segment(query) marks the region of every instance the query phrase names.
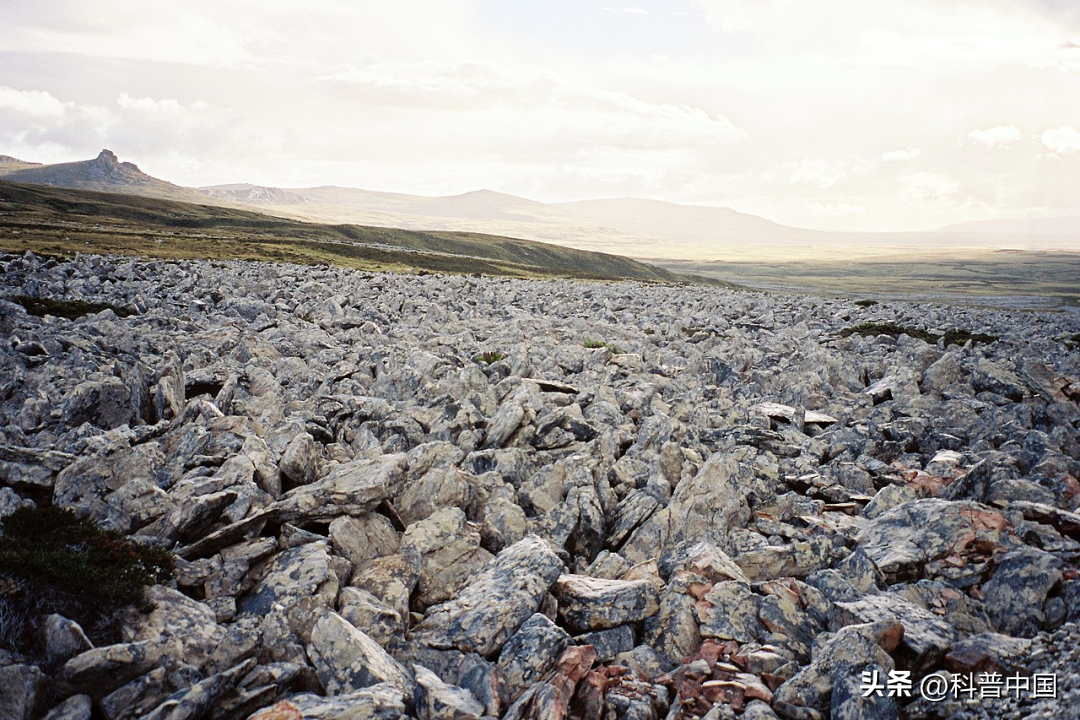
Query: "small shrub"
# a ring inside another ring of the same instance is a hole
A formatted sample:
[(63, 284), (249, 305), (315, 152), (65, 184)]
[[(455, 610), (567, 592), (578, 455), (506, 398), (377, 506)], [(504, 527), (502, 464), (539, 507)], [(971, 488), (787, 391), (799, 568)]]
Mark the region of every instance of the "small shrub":
[(89, 632), (104, 618), (122, 606), (134, 604), (144, 611), (153, 609), (143, 601), (142, 591), (145, 586), (169, 581), (174, 573), (174, 557), (168, 551), (132, 542), (121, 533), (100, 528), (91, 521), (79, 518), (70, 510), (51, 507), (21, 507), (0, 522), (0, 598), (4, 605), (5, 643), (15, 644), (23, 618), (57, 611), (77, 621)]
[(583, 347), (589, 349), (597, 349), (607, 347), (607, 343), (603, 341), (594, 340), (590, 339), (586, 339), (583, 343)]
[(305, 322), (313, 324), (315, 323), (313, 316), (307, 313), (298, 313), (297, 318)]
[(133, 310), (106, 303), (95, 303), (78, 300), (59, 300), (47, 298), (39, 298), (23, 296), (18, 296), (9, 299), (25, 307), (28, 314), (40, 317), (50, 315), (73, 320), (89, 314), (95, 314), (111, 308), (118, 317), (125, 318), (137, 313)]
[(974, 344), (986, 344), (1000, 340), (999, 336), (983, 333), (973, 333), (966, 330), (958, 329), (954, 329), (945, 332), (943, 336), (945, 346), (954, 345), (963, 345), (970, 341)]
[(478, 355), (475, 359), (478, 362), (486, 364), (492, 364), (504, 359), (506, 355), (497, 351), (485, 351)]
[(864, 308), (868, 308), (879, 304), (877, 301), (870, 299), (862, 299), (854, 302), (854, 304), (860, 307)]
[(863, 337), (875, 337), (879, 335), (885, 335), (896, 338), (903, 334), (935, 345), (938, 340), (943, 339), (946, 346), (955, 344), (962, 345), (969, 341), (974, 344), (996, 342), (1001, 337), (983, 333), (973, 333), (967, 330), (957, 329), (950, 330), (942, 335), (931, 332), (923, 328), (909, 327), (887, 322), (883, 323), (867, 322), (852, 327), (844, 328), (838, 333), (839, 337), (847, 337), (853, 335), (859, 335)]

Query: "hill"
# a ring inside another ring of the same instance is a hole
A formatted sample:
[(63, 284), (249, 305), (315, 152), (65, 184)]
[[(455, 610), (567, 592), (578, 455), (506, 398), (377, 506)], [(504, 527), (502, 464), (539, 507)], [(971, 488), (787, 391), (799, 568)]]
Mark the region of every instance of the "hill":
[(316, 224), (272, 217), (254, 211), (178, 202), (165, 199), (18, 184), (0, 180), (0, 249), (59, 254), (86, 252), (187, 258), (269, 260), (309, 264), (329, 264), (372, 270), (416, 270), (530, 277), (565, 277), (606, 280), (630, 279), (653, 282), (682, 282), (688, 278), (657, 267), (618, 256), (570, 249), (532, 241), (473, 233), (411, 231), (391, 228)]
[(120, 162), (114, 153), (105, 148), (92, 160), (46, 165), (22, 169), (3, 175), (5, 181), (66, 188), (131, 194), (190, 202), (207, 202), (204, 194), (196, 190), (175, 185), (143, 173), (134, 163)]

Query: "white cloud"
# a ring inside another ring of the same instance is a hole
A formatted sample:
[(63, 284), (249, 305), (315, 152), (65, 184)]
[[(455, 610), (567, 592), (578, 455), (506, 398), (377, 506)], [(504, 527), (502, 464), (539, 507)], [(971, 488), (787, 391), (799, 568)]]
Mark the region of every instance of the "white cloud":
[(868, 174), (873, 169), (873, 163), (861, 158), (846, 157), (838, 161), (829, 161), (805, 158), (797, 162), (790, 162), (783, 165), (782, 169), (787, 175), (789, 184), (806, 184), (822, 190), (830, 189), (847, 179)]
[(1040, 139), (1043, 145), (1052, 152), (1060, 155), (1080, 151), (1080, 132), (1071, 126), (1065, 126), (1048, 129), (1043, 132)]
[(824, 203), (817, 202), (813, 203), (807, 203), (803, 206), (807, 211), (814, 215), (839, 216), (866, 214), (866, 210), (863, 206), (849, 203)]
[(126, 93), (121, 93), (117, 99), (117, 103), (121, 108), (160, 113), (176, 113), (180, 112), (180, 105), (178, 101), (172, 98), (157, 100), (148, 97), (140, 98), (136, 98), (131, 96)]
[(1008, 125), (974, 130), (968, 133), (968, 138), (978, 144), (988, 147), (1006, 147), (1014, 145), (1022, 141), (1024, 137), (1020, 130), (1014, 126)]
[(643, 8), (637, 6), (625, 7), (614, 7), (606, 6), (601, 9), (610, 12), (616, 12), (628, 14), (633, 14), (644, 15), (649, 14), (648, 11)]
[(908, 148), (906, 149), (896, 150), (883, 153), (881, 156), (882, 161), (887, 162), (905, 162), (919, 157), (922, 153), (921, 149), (915, 148)]
[(960, 188), (958, 183), (949, 175), (945, 173), (924, 172), (905, 176), (901, 179), (901, 196), (908, 200), (926, 202), (934, 202), (953, 199), (958, 195)]
[(24, 91), (5, 86), (0, 86), (0, 108), (7, 109), (26, 115), (41, 117), (62, 117), (65, 111), (65, 105), (50, 93), (43, 91)]

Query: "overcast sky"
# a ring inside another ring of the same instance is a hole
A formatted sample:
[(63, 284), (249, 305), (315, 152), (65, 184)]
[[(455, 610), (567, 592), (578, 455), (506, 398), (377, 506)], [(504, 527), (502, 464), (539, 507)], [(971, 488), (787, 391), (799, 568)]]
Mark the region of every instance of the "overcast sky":
[(964, 220), (1075, 213), (1080, 177), (1080, 3), (1072, 0), (681, 0), (620, 4), (615, 0), (318, 0), (0, 0), (0, 153), (43, 162), (86, 159), (106, 146), (151, 174), (188, 186), (244, 181), (277, 186), (339, 185), (423, 194), (454, 194), (483, 187), (546, 201), (629, 196), (729, 207), (805, 228), (877, 230), (928, 229)]

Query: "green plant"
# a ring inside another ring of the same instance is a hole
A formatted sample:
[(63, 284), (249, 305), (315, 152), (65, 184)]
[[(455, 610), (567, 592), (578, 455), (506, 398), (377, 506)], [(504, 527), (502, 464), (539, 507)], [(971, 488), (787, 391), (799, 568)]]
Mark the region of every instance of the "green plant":
[(969, 341), (974, 344), (996, 342), (1001, 338), (994, 335), (982, 333), (973, 333), (967, 330), (957, 329), (950, 330), (942, 334), (936, 334), (925, 329), (900, 325), (888, 322), (881, 323), (873, 322), (868, 322), (843, 329), (838, 333), (839, 337), (848, 337), (852, 335), (859, 335), (863, 337), (875, 337), (881, 335), (885, 335), (896, 338), (902, 334), (934, 344), (943, 339), (946, 346), (955, 344), (962, 345)]
[(868, 308), (879, 304), (876, 300), (868, 299), (862, 299), (854, 302), (854, 304), (860, 307), (864, 308)]
[(137, 313), (133, 310), (106, 303), (96, 303), (79, 300), (62, 300), (23, 296), (17, 296), (8, 299), (23, 306), (28, 314), (40, 317), (50, 315), (73, 320), (89, 314), (95, 314), (111, 308), (118, 317), (125, 318)]
[(589, 349), (595, 349), (607, 347), (607, 342), (595, 340), (587, 339), (583, 343), (583, 347)]
[(492, 364), (504, 359), (505, 359), (506, 355), (497, 351), (485, 351), (476, 356), (475, 361), (487, 364)]
[(298, 313), (297, 318), (305, 322), (314, 324), (315, 321), (312, 315), (308, 313)]
[(28, 591), (46, 594), (51, 591), (82, 599), (103, 612), (124, 605), (141, 602), (143, 587), (171, 580), (174, 570), (174, 557), (169, 551), (132, 542), (121, 533), (101, 528), (89, 520), (79, 518), (71, 510), (52, 507), (21, 507), (5, 518), (0, 525), (0, 572), (22, 583)]

